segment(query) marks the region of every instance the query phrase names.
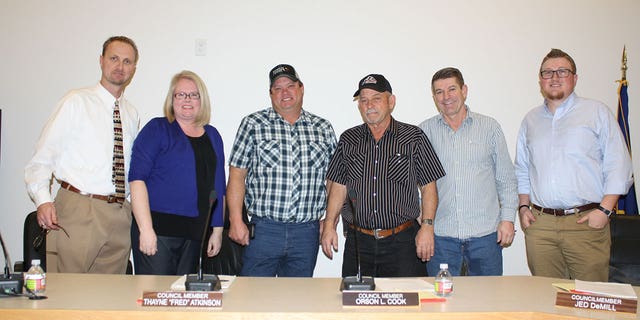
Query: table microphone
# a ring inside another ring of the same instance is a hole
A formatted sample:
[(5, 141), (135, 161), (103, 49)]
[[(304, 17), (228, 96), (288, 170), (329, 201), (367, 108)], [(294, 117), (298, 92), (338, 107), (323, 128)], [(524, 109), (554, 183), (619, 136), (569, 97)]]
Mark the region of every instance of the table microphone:
[[(375, 285), (374, 278), (370, 276), (362, 276), (361, 271), (360, 251), (358, 241), (358, 233), (357, 228), (354, 232), (354, 239), (356, 252), (357, 266), (357, 275), (344, 277), (341, 282), (340, 288), (341, 292), (345, 290), (350, 291), (366, 291), (375, 289)], [(353, 223), (356, 228), (361, 227), (357, 220), (355, 207), (356, 209), (357, 193), (351, 188), (348, 192), (349, 202), (353, 218)]]
[(221, 289), (221, 285), (217, 275), (209, 274), (203, 274), (203, 267), (202, 263), (205, 245), (208, 241), (207, 236), (211, 219), (213, 207), (217, 199), (217, 194), (214, 188), (211, 192), (209, 198), (209, 208), (204, 228), (200, 250), (198, 268), (198, 273), (187, 275), (185, 283), (185, 287), (187, 291), (217, 291)]
[(9, 256), (3, 239), (0, 233), (0, 244), (1, 244), (5, 260), (4, 274), (0, 276), (0, 296), (9, 295), (18, 295), (22, 294), (23, 290), (24, 281), (22, 273), (11, 273), (11, 266)]

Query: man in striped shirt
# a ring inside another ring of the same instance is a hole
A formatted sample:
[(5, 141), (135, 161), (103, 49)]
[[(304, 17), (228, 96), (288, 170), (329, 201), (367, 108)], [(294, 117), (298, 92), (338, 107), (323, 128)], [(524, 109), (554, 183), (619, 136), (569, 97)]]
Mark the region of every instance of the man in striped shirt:
[(336, 231), (338, 216), (342, 216), (346, 232), (346, 239), (342, 269), (343, 277), (357, 274), (358, 267), (354, 237), (358, 237), (362, 274), (377, 277), (426, 276), (424, 262), (430, 259), (434, 250), (433, 221), (438, 200), (435, 181), (445, 173), (428, 139), (418, 127), (397, 121), (391, 115), (395, 105), (395, 99), (390, 84), (383, 75), (369, 74), (362, 79), (354, 96), (358, 102), (358, 108), (365, 123), (347, 130), (341, 136), (335, 153), (330, 163), (327, 178), (331, 186), (322, 236), (322, 248), (327, 257), (332, 258), (333, 252), (338, 250), (338, 237)]
[(449, 67), (436, 72), (433, 77), (431, 86), (434, 101), (440, 113), (419, 125), (429, 138), (444, 166), (447, 176), (437, 182), (439, 202), (435, 222), (435, 254), (427, 265), (428, 273), (434, 275), (438, 272), (440, 263), (448, 263), (450, 272), (455, 276), (460, 275), (463, 265), (466, 265), (467, 274), (472, 276), (485, 275), (503, 275), (502, 248), (510, 245), (515, 237), (514, 222), (518, 197), (515, 173), (501, 127), (494, 119), (471, 111), (465, 104), (468, 88), (459, 69)]

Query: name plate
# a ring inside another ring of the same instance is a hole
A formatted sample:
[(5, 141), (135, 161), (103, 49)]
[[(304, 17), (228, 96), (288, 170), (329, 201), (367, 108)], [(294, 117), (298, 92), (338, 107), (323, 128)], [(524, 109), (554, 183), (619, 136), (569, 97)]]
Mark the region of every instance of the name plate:
[(142, 306), (176, 307), (196, 307), (217, 308), (222, 307), (222, 292), (187, 291), (148, 292), (144, 291), (142, 299)]
[(580, 293), (557, 291), (556, 305), (560, 306), (585, 309), (615, 312), (636, 313), (637, 309), (637, 300), (595, 295)]
[(342, 291), (342, 300), (343, 306), (360, 306), (393, 307), (419, 306), (419, 297), (417, 292), (387, 292), (367, 291), (363, 292), (353, 291)]

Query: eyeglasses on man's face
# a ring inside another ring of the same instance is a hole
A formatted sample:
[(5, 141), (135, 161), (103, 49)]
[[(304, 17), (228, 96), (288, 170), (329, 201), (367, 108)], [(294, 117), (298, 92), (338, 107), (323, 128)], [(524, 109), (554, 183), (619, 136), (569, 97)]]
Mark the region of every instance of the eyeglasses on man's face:
[[(32, 244), (33, 244), (33, 248), (37, 251), (41, 248), (47, 235), (51, 230), (46, 228), (41, 227), (39, 234), (35, 237)], [(53, 225), (57, 227), (64, 232), (67, 237), (70, 238), (69, 234), (68, 233), (62, 226), (58, 224)]]
[(575, 73), (573, 71), (569, 69), (565, 69), (561, 68), (562, 69), (552, 70), (544, 70), (540, 71), (540, 75), (542, 79), (549, 79), (553, 78), (554, 73), (555, 74), (560, 78), (565, 78)]
[(200, 94), (197, 92), (186, 93), (184, 92), (179, 92), (174, 94), (174, 98), (178, 100), (185, 100), (187, 97), (192, 100), (199, 100), (200, 98)]

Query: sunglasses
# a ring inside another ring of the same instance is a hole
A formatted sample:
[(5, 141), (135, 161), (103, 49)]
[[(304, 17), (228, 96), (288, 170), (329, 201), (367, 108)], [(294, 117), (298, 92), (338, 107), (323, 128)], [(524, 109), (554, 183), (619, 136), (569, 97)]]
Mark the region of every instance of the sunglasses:
[[(43, 228), (41, 227), (39, 234), (35, 237), (32, 244), (33, 244), (33, 248), (37, 251), (41, 248), (47, 235), (51, 230), (52, 229)], [(67, 237), (70, 238), (69, 234), (68, 233), (62, 226), (58, 224), (53, 225), (57, 227), (64, 232)]]

